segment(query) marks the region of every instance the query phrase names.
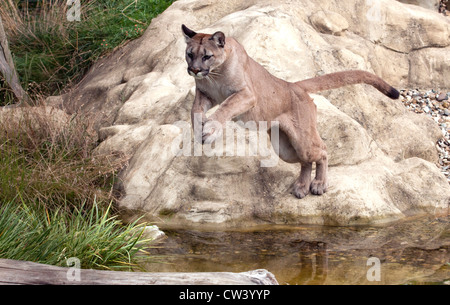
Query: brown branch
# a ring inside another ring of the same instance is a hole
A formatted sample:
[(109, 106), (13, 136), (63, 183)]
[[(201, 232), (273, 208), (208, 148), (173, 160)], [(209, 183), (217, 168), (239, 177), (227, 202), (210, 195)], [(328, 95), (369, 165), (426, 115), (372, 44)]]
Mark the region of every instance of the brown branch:
[(19, 99), (19, 103), (17, 106), (21, 105), (24, 101), (26, 104), (30, 104), (31, 101), (27, 94), (21, 85), (16, 71), (14, 65), (13, 59), (10, 51), (7, 39), (6, 34), (3, 27), (1, 16), (0, 17), (0, 72), (4, 77), (6, 81), (12, 89), (15, 95)]

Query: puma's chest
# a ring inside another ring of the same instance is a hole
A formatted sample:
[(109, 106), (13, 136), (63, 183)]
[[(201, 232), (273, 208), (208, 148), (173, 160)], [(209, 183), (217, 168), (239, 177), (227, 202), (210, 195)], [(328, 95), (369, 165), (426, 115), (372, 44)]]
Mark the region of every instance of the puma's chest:
[(238, 91), (234, 88), (227, 85), (221, 84), (214, 80), (206, 80), (203, 82), (197, 82), (197, 88), (210, 99), (216, 105), (221, 103), (234, 93)]

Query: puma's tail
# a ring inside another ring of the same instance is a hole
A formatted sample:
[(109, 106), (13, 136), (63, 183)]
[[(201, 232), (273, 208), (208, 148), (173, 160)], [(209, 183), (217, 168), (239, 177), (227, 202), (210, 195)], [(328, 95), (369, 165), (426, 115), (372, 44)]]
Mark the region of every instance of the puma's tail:
[(371, 85), (384, 94), (392, 99), (399, 99), (399, 91), (374, 74), (368, 72), (357, 70), (353, 70), (351, 71), (337, 72), (297, 82), (298, 86), (299, 85), (309, 93), (313, 93), (326, 90), (333, 89), (348, 85), (363, 83)]

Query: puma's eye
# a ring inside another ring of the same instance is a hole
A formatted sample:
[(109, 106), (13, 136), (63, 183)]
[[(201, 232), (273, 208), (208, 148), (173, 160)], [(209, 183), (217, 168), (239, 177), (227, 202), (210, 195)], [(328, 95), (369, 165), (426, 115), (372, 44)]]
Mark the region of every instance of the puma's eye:
[(213, 56), (211, 55), (206, 55), (204, 56), (203, 57), (203, 61), (205, 61), (211, 58)]
[(191, 59), (193, 59), (194, 55), (193, 57), (193, 53), (187, 53), (187, 56)]

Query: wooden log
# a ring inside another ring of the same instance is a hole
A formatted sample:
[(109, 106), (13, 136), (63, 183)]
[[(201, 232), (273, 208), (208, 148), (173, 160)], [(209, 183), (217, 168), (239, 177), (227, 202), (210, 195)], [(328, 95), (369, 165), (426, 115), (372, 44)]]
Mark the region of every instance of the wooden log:
[(278, 284), (273, 274), (266, 270), (262, 269), (239, 273), (225, 272), (205, 272), (183, 273), (174, 272), (162, 273), (132, 272), (110, 271), (86, 269), (79, 269), (53, 266), (31, 262), (5, 259), (0, 259), (0, 284), (7, 285), (19, 285), (23, 284), (28, 285), (276, 285)]

